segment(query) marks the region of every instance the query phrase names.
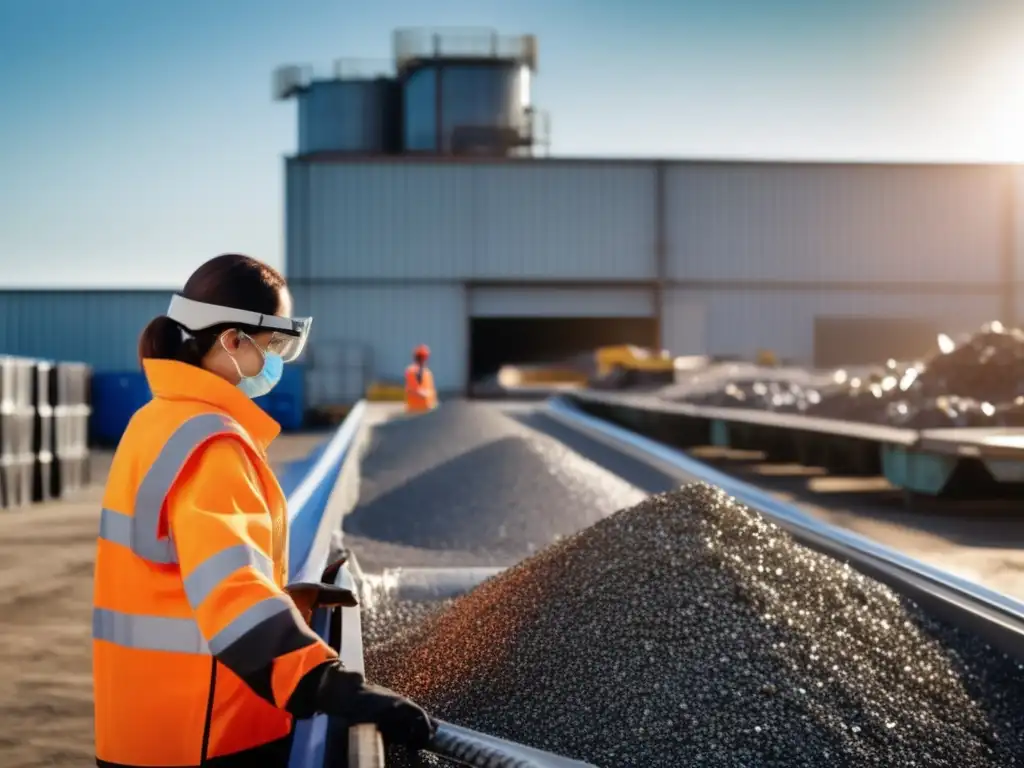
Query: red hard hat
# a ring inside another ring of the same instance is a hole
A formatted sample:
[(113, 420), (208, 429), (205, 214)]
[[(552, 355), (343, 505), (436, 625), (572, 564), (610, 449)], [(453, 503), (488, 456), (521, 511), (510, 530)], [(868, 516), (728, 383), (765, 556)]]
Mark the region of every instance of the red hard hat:
[(428, 358), (430, 354), (430, 350), (428, 346), (424, 344), (420, 344), (415, 348), (414, 353), (414, 357), (419, 358)]

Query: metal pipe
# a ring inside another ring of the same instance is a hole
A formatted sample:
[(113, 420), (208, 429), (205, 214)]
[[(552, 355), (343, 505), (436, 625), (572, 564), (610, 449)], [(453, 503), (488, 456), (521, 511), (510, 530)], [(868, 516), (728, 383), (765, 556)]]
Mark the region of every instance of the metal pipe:
[(591, 764), (557, 755), (440, 721), (437, 733), (428, 750), (433, 753), (471, 768), (597, 768)]

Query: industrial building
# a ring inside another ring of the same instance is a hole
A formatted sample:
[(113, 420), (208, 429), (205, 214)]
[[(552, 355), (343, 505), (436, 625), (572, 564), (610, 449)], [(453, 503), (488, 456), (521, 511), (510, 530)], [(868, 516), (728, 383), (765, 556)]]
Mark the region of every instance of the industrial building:
[[(429, 343), (439, 389), (459, 393), (504, 362), (554, 359), (602, 344), (628, 342), (670, 349), (673, 353), (750, 356), (765, 348), (786, 359), (827, 365), (922, 353), (939, 331), (960, 332), (994, 319), (1016, 323), (1024, 291), (1019, 274), (1024, 254), (1021, 177), (1017, 166), (574, 159), (546, 157), (548, 121), (532, 103), (530, 89), (539, 51), (534, 38), (402, 31), (395, 34), (395, 72), (383, 77), (315, 79), (302, 67), (284, 67), (274, 75), (275, 96), (298, 101), (298, 149), (285, 163), (286, 270), (299, 311), (315, 318), (308, 359), (307, 392), (311, 406), (354, 399), (372, 379), (398, 379), (416, 343)], [(126, 317), (142, 325), (166, 307), (166, 292), (131, 292), (122, 305), (91, 293), (0, 293), (0, 349), (11, 353), (90, 358), (97, 367), (134, 367), (134, 333), (126, 334)], [(77, 318), (70, 326), (47, 318)]]

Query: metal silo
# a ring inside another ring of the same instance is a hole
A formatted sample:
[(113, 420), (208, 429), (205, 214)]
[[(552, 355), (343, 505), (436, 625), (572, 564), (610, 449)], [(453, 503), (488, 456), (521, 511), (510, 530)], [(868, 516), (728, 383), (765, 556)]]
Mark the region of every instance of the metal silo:
[(536, 68), (537, 48), (534, 36), (501, 36), (492, 31), (444, 32), (428, 30), (398, 30), (394, 36), (395, 59), (403, 111), (403, 151), (417, 153), (505, 155), (529, 150), (536, 142), (530, 92), (531, 78)]
[(276, 97), (282, 99), (295, 96), (298, 102), (298, 155), (325, 152), (341, 152), (366, 155), (377, 155), (395, 152), (401, 147), (395, 128), (398, 122), (398, 89), (394, 79), (387, 77), (345, 77), (339, 61), (334, 79), (314, 79), (297, 68), (282, 68), (275, 77)]

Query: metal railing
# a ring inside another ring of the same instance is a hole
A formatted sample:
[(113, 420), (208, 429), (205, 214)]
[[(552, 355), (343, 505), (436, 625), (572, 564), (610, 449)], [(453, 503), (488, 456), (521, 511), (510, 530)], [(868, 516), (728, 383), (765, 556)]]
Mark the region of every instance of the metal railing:
[(490, 58), (515, 61), (535, 71), (537, 67), (537, 43), (534, 35), (501, 35), (496, 30), (484, 28), (453, 28), (443, 29), (423, 28), (397, 29), (393, 35), (393, 43), (395, 67), (400, 72), (409, 65), (419, 60), (437, 58)]
[(393, 63), (380, 59), (347, 57), (336, 59), (328, 65), (298, 64), (290, 64), (277, 67), (272, 74), (272, 99), (277, 100), (287, 99), (308, 88), (314, 81), (348, 80), (358, 80), (384, 78), (393, 78), (395, 75)]

